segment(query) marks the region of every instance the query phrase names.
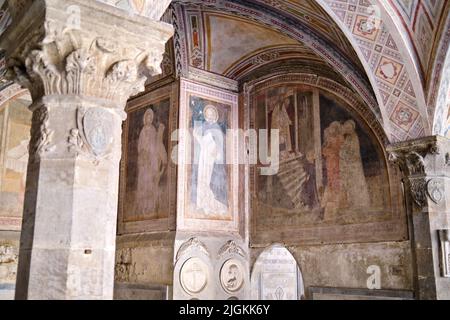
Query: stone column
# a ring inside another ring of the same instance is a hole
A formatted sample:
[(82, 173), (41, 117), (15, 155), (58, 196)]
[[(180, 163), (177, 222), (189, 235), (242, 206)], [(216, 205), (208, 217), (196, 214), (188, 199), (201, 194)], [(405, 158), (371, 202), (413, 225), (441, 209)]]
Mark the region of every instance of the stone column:
[(398, 163), (402, 171), (407, 209), (410, 223), (410, 231), (412, 250), (415, 263), (414, 267), (416, 296), (419, 299), (450, 299), (450, 276), (448, 272), (450, 264), (450, 253), (448, 249), (448, 231), (450, 227), (450, 140), (443, 137), (436, 136), (389, 146), (390, 159)]
[(30, 90), (33, 100), (31, 108), (33, 114), (27, 182), (16, 291), (16, 299), (113, 299), (117, 204), (118, 196), (119, 163), (121, 156), (121, 125), (125, 117), (124, 108), (128, 97), (144, 90), (146, 76), (158, 74), (166, 42), (173, 34), (172, 26), (150, 19), (134, 15), (103, 3), (89, 0), (37, 0), (28, 2), (26, 8), (16, 15), (11, 27), (1, 40), (1, 47), (6, 48), (11, 77)]

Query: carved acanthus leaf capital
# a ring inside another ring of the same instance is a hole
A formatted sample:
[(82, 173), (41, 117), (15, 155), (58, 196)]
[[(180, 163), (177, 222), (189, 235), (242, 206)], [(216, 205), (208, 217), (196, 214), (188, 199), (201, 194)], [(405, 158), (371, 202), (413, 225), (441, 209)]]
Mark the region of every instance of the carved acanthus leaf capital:
[(438, 174), (444, 170), (447, 165), (447, 160), (446, 160), (448, 152), (444, 152), (450, 147), (447, 139), (440, 137), (434, 136), (422, 139), (400, 143), (389, 146), (387, 149), (390, 161), (398, 165), (403, 173), (404, 177), (413, 177)]
[[(2, 47), (7, 48), (9, 74), (11, 78), (30, 90), (35, 101), (46, 95), (81, 95), (114, 101), (123, 108), (129, 97), (143, 91), (147, 75), (155, 75), (161, 72), (160, 66), (165, 50), (165, 44), (174, 32), (172, 26), (142, 17), (131, 17), (122, 10), (111, 7), (102, 3), (85, 0), (69, 0), (65, 1), (47, 0), (34, 2), (30, 7), (28, 12), (17, 21), (2, 39)], [(71, 17), (74, 13), (79, 13), (78, 19)], [(68, 10), (75, 7), (79, 10)]]
[(445, 197), (445, 185), (444, 181), (449, 178), (448, 161), (449, 157), (450, 141), (444, 137), (434, 136), (417, 140), (404, 142), (389, 146), (387, 150), (389, 154), (389, 160), (397, 164), (400, 168), (404, 176), (404, 180), (407, 188), (406, 189), (410, 194), (416, 206), (421, 209), (430, 205), (441, 205)]

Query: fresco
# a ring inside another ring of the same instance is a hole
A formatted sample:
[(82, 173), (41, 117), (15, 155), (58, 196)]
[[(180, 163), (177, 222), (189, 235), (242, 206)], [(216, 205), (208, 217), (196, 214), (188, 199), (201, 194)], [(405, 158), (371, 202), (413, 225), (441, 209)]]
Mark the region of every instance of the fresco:
[(190, 96), (190, 128), (193, 137), (192, 142), (192, 168), (189, 179), (190, 183), (190, 217), (198, 219), (228, 220), (232, 219), (229, 202), (230, 176), (229, 167), (226, 162), (227, 157), (226, 138), (227, 129), (230, 128), (230, 124), (231, 106), (219, 103), (193, 95)]
[(185, 231), (201, 230), (206, 231), (222, 231), (237, 232), (239, 225), (240, 206), (238, 202), (240, 189), (238, 158), (239, 160), (239, 142), (230, 132), (234, 132), (238, 127), (238, 94), (188, 80), (182, 79), (180, 83), (179, 128), (181, 133), (177, 135), (178, 182), (177, 203), (177, 229)]
[(0, 229), (9, 230), (20, 230), (20, 226), (23, 209), (24, 198), (26, 182), (26, 174), (28, 162), (28, 149), (31, 121), (31, 113), (27, 108), (30, 102), (26, 99), (22, 99), (18, 98), (7, 103), (0, 110), (0, 193)]
[(126, 180), (124, 222), (168, 218), (169, 206), (168, 190), (169, 184), (168, 178), (169, 148), (169, 130), (170, 98), (167, 97), (162, 100), (155, 103), (145, 105), (129, 112), (127, 123)]
[[(389, 220), (391, 216), (389, 193), (389, 184), (386, 165), (383, 156), (367, 126), (339, 102), (337, 98), (317, 92), (317, 100), (312, 91), (298, 88), (294, 86), (283, 86), (262, 90), (255, 94), (253, 115), (256, 129), (279, 130), (279, 148), (280, 154), (279, 169), (275, 175), (260, 175), (262, 164), (254, 172), (254, 227), (256, 231), (270, 230), (277, 226), (277, 231), (297, 228), (309, 228), (370, 223)], [(277, 239), (282, 240), (285, 235), (279, 233)], [(317, 239), (328, 236), (318, 234)]]

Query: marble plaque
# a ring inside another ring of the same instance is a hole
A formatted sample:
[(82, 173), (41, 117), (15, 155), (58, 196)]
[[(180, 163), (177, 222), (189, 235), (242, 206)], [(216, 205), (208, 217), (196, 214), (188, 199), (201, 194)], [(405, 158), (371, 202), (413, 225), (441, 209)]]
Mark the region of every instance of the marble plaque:
[(242, 264), (239, 260), (234, 259), (230, 259), (224, 263), (221, 270), (220, 275), (221, 284), (224, 290), (229, 293), (234, 293), (239, 291), (243, 287), (244, 283), (244, 278), (245, 270)]
[(203, 261), (198, 258), (191, 258), (185, 262), (181, 269), (180, 274), (180, 280), (183, 290), (190, 295), (194, 295), (199, 293), (203, 291), (207, 285), (208, 279), (208, 267)]

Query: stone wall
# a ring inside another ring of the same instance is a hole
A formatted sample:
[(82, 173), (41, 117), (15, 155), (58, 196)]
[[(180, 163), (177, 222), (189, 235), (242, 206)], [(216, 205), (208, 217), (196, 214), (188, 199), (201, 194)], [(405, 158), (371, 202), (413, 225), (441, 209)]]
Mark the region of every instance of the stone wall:
[(173, 232), (160, 235), (153, 234), (139, 235), (119, 236), (117, 240), (116, 265), (116, 282), (136, 283), (158, 285), (172, 285), (173, 277), (174, 236)]
[[(293, 246), (288, 248), (298, 262), (304, 282), (306, 298), (311, 299), (311, 290), (318, 287), (325, 288), (356, 289), (368, 289), (368, 281), (373, 273), (368, 271), (370, 266), (380, 267), (381, 290), (413, 291), (413, 277), (410, 241), (392, 242), (324, 245), (312, 246)], [(264, 248), (253, 248), (252, 253), (252, 265), (264, 249)]]

